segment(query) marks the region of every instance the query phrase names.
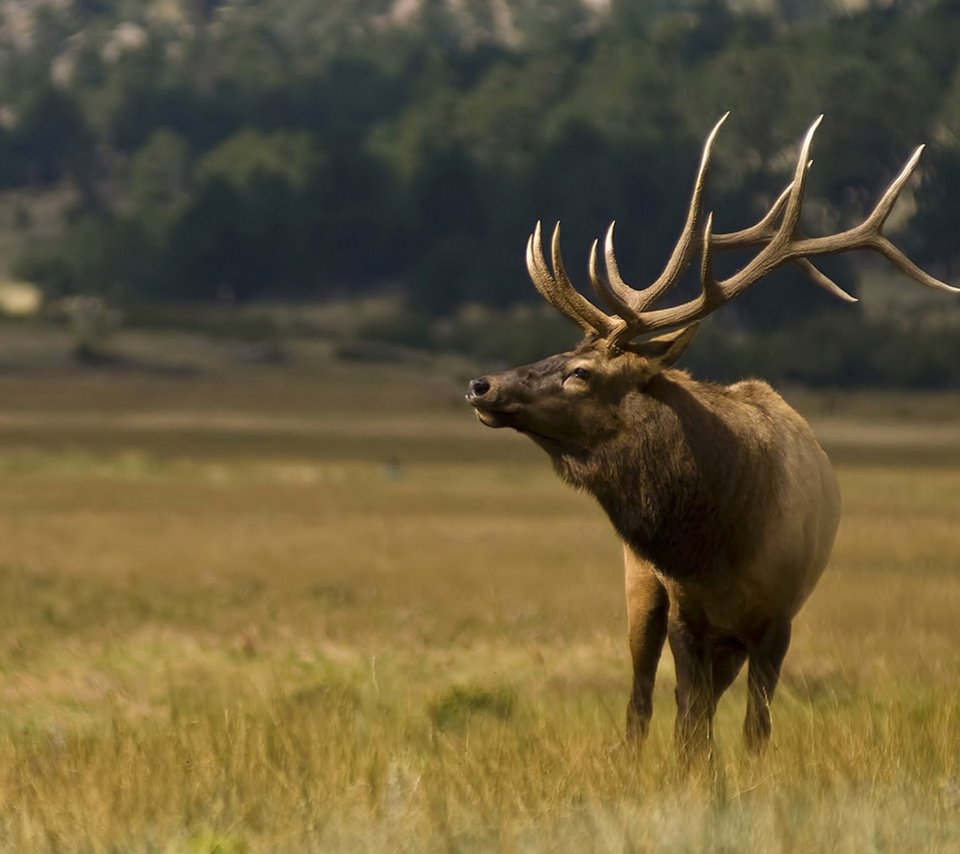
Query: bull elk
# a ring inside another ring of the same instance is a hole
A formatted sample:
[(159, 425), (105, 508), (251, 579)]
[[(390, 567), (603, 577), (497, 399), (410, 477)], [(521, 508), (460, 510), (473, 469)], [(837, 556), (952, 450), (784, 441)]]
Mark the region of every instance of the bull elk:
[[(624, 544), (629, 644), (633, 661), (633, 686), (627, 709), (627, 738), (638, 744), (648, 732), (656, 671), (665, 639), (669, 640), (676, 668), (676, 744), (682, 753), (703, 752), (712, 742), (712, 718), (719, 699), (748, 660), (748, 701), (743, 734), (748, 749), (759, 752), (771, 733), (770, 706), (791, 636), (791, 622), (815, 586), (828, 561), (839, 522), (841, 503), (836, 477), (808, 424), (765, 381), (749, 380), (726, 386), (701, 382), (671, 367), (692, 340), (700, 321), (787, 261), (798, 265), (813, 282), (845, 300), (856, 301), (814, 266), (810, 257), (857, 249), (878, 251), (909, 277), (934, 289), (958, 291), (921, 270), (880, 232), (923, 149), (919, 147), (864, 222), (828, 237), (803, 237), (798, 229), (811, 143), (822, 115), (806, 133), (792, 181), (756, 225), (731, 233), (713, 233), (712, 215), (703, 216), (704, 192), (713, 143), (725, 115), (707, 137), (682, 233), (662, 274), (650, 285), (636, 290), (622, 279), (614, 252), (612, 224), (605, 237), (603, 271), (598, 264), (598, 241), (591, 248), (588, 267), (595, 293), (611, 313), (603, 312), (574, 289), (561, 259), (559, 222), (552, 235), (552, 265), (545, 261), (539, 222), (526, 245), (526, 266), (539, 293), (586, 334), (575, 349), (521, 367), (470, 381), (466, 398), (483, 424), (492, 428), (510, 427), (526, 435), (548, 453), (559, 476), (598, 499)], [(656, 307), (699, 252), (700, 295), (679, 305)], [(712, 268), (716, 250), (756, 247), (753, 258), (729, 278), (717, 279)]]

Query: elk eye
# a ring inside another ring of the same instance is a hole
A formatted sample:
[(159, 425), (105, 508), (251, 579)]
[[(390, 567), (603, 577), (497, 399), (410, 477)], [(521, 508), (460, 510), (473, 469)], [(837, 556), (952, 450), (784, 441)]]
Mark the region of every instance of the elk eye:
[(572, 371), (572, 375), (580, 379), (585, 381), (590, 379), (592, 375), (588, 369), (582, 367), (578, 367)]

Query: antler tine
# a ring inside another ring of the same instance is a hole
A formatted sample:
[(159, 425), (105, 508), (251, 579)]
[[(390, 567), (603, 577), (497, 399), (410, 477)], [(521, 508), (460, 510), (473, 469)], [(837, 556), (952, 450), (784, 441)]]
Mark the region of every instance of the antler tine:
[(570, 311), (566, 303), (555, 294), (556, 284), (547, 266), (543, 256), (540, 229), (540, 222), (538, 221), (532, 234), (528, 236), (526, 247), (526, 264), (528, 273), (535, 287), (544, 299), (556, 308), (565, 316), (587, 331), (580, 317)]
[(792, 180), (774, 202), (770, 209), (755, 225), (733, 232), (712, 235), (711, 240), (713, 247), (721, 249), (734, 248), (740, 248), (764, 243), (770, 240), (776, 233), (774, 223), (783, 210), (794, 186)]
[(901, 171), (889, 186), (866, 221), (879, 232), (885, 223), (906, 183), (912, 175), (918, 163), (925, 146), (921, 144), (914, 151)]
[(782, 222), (773, 240), (779, 240), (785, 243), (790, 241), (795, 235), (800, 215), (808, 168), (810, 160), (809, 153), (813, 138), (824, 117), (822, 113), (813, 123), (806, 133), (801, 149), (790, 193), (787, 200)]
[(832, 279), (827, 276), (806, 258), (800, 257), (792, 259), (794, 264), (801, 269), (810, 280), (823, 289), (844, 301), (850, 303), (856, 303), (859, 301), (857, 297), (853, 296), (838, 285)]
[(526, 264), (528, 273), (535, 287), (544, 299), (588, 333), (594, 330), (575, 312), (571, 308), (567, 300), (557, 293), (557, 284), (545, 261), (542, 250), (541, 223), (537, 221), (534, 231), (528, 238), (526, 249)]
[[(610, 285), (608, 281), (600, 275), (597, 263), (598, 240), (594, 240), (589, 254), (588, 267), (589, 276), (595, 292), (601, 300), (613, 311), (623, 318), (629, 318), (634, 316), (632, 309)], [(612, 231), (613, 223), (610, 228)]]
[(561, 225), (559, 221), (555, 225), (551, 243), (552, 259), (557, 290), (568, 300), (571, 307), (592, 329), (605, 336), (623, 324), (619, 318), (614, 318), (600, 311), (576, 290), (566, 272), (562, 257), (560, 246)]
[(616, 222), (612, 221), (606, 232), (604, 243), (604, 259), (606, 275), (606, 284), (602, 284), (601, 288), (615, 299), (618, 303), (626, 308), (631, 317), (634, 313), (631, 304), (637, 292), (622, 280), (614, 250), (613, 237)]
[(871, 247), (883, 255), (895, 266), (911, 278), (919, 283), (931, 288), (951, 293), (960, 293), (960, 288), (955, 287), (932, 276), (920, 268), (906, 256), (884, 236), (878, 235)]
[(708, 215), (704, 230), (700, 270), (701, 294), (703, 303), (706, 307), (716, 300), (722, 300), (722, 293), (718, 289), (718, 285), (713, 272), (712, 257), (712, 234), (713, 212)]
[(565, 271), (559, 247), (560, 223), (554, 229), (552, 244), (553, 273), (548, 267), (543, 253), (541, 223), (537, 221), (534, 231), (527, 240), (526, 261), (528, 273), (539, 293), (565, 316), (579, 326), (587, 334), (595, 333), (606, 336), (619, 326), (618, 322), (600, 311), (588, 301), (574, 288)]
[(633, 315), (646, 310), (674, 285), (691, 260), (697, 247), (699, 224), (704, 193), (712, 155), (712, 148), (718, 132), (730, 114), (728, 110), (717, 122), (706, 139), (684, 226), (668, 262), (660, 276), (649, 286), (639, 291), (631, 287), (621, 278), (613, 246), (613, 224), (609, 227), (605, 244), (605, 261), (610, 290), (614, 292), (622, 303), (629, 306)]

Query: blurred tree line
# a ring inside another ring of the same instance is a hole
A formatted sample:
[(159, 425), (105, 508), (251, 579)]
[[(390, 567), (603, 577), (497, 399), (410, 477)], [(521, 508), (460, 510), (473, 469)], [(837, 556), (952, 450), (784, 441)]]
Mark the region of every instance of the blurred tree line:
[[(5, 5), (0, 41), (0, 190), (57, 192), (67, 199), (55, 229), (31, 229), (29, 208), (14, 218), (25, 233), (12, 272), (55, 294), (97, 294), (114, 301), (320, 299), (397, 288), (407, 297), (408, 313), (386, 337), (424, 337), (430, 318), (444, 318), (449, 341), (470, 337), (458, 316), (467, 303), (499, 308), (538, 300), (523, 271), (522, 248), (534, 221), (563, 219), (568, 268), (583, 273), (589, 244), (616, 217), (621, 267), (640, 284), (660, 270), (679, 231), (703, 136), (723, 111), (734, 111), (719, 141), (710, 192), (718, 230), (731, 230), (754, 221), (787, 181), (801, 134), (818, 113), (828, 114), (815, 146), (805, 225), (812, 232), (845, 228), (865, 213), (918, 141), (929, 141), (914, 199), (891, 230), (918, 261), (947, 276), (958, 272), (960, 200), (960, 8), (958, 0), (844, 3), (821, 0), (726, 3), (722, 0), (460, 0), (153, 0), (77, 0)], [(725, 323), (776, 329), (819, 314), (831, 299), (785, 273), (730, 308)], [(858, 268), (841, 259), (830, 270), (854, 289)], [(932, 337), (950, 341), (940, 313)]]

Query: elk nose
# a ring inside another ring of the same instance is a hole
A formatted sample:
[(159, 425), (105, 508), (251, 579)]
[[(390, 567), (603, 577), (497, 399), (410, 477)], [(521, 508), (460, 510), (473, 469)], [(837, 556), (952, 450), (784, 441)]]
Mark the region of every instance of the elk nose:
[(480, 397), (486, 394), (490, 389), (490, 382), (485, 378), (471, 380), (468, 386), (468, 397)]

